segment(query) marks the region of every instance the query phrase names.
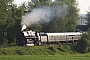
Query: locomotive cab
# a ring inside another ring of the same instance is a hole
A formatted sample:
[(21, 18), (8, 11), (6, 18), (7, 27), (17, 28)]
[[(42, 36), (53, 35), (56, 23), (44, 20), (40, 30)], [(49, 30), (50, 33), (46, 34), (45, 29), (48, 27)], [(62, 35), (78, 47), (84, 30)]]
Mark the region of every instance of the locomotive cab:
[(23, 32), (19, 32), (18, 34), (17, 32), (16, 39), (16, 44), (19, 45), (25, 45), (26, 43), (26, 39)]

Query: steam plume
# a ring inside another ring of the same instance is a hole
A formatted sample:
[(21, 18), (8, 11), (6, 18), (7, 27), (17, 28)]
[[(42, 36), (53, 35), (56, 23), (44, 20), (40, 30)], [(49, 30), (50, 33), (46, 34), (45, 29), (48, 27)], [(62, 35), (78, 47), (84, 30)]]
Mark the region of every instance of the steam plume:
[(22, 31), (25, 29), (26, 29), (26, 25), (23, 25), (22, 28), (21, 32)]
[[(32, 12), (25, 14), (26, 15), (22, 17), (21, 25), (24, 26), (27, 26), (28, 27), (32, 24), (39, 23), (37, 22), (41, 23), (48, 22), (54, 18), (57, 18), (62, 16), (64, 11), (67, 15), (67, 11), (68, 7), (64, 4), (62, 8), (62, 5), (56, 5), (47, 7), (47, 6), (42, 7), (33, 9)], [(27, 27), (23, 28), (25, 29)], [(23, 32), (23, 29), (22, 30)]]

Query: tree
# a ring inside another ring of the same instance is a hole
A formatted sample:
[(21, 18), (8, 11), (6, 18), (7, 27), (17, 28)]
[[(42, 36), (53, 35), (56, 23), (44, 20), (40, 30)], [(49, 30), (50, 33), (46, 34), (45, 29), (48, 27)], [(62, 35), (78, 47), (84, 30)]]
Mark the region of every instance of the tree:
[(53, 20), (49, 22), (48, 25), (47, 30), (45, 31), (50, 32), (58, 32), (57, 22), (54, 20)]
[(0, 37), (1, 35), (0, 40), (0, 44), (3, 44), (15, 42), (16, 34), (16, 33), (20, 31), (21, 27), (20, 23), (22, 18), (22, 16), (24, 13), (25, 12), (24, 7), (21, 6), (17, 8), (16, 4), (13, 4), (13, 0), (0, 0)]
[(32, 2), (34, 5), (34, 7), (39, 7), (43, 5), (47, 5), (47, 6), (51, 4), (52, 4), (52, 0), (32, 0)]
[[(15, 23), (13, 26), (11, 25), (13, 27), (9, 27), (7, 30), (7, 35), (8, 43), (15, 43), (16, 36), (17, 32), (20, 32), (21, 30), (21, 23), (22, 17), (24, 14), (26, 10), (25, 7), (22, 6), (22, 5), (17, 8), (15, 5), (12, 5), (11, 9), (12, 8), (13, 8), (13, 12), (12, 10), (13, 15), (12, 18), (14, 19)], [(12, 36), (12, 34), (13, 34), (13, 35)]]
[(30, 27), (30, 29), (37, 32), (41, 32), (42, 28), (42, 26), (38, 23), (34, 24), (33, 23)]
[(66, 0), (64, 1), (68, 4), (69, 8), (68, 17), (67, 15), (68, 19), (67, 26), (67, 31), (71, 31), (69, 32), (73, 31), (76, 31), (76, 29), (78, 18), (78, 13), (79, 9), (77, 8), (77, 4), (76, 0), (68, 0), (70, 1)]
[(10, 10), (9, 3), (13, 2), (11, 1), (13, 0), (0, 0), (0, 37), (1, 35), (0, 40), (1, 41), (0, 44), (3, 44), (5, 39), (6, 40), (7, 40), (6, 36), (7, 36), (6, 30), (14, 24), (14, 20), (13, 20), (11, 12), (9, 12)]

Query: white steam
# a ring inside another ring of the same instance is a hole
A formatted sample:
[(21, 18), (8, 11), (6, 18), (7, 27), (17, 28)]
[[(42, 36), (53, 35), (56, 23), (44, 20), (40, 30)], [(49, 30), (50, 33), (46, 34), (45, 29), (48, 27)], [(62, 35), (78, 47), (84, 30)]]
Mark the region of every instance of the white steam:
[(24, 26), (23, 24), (22, 28), (21, 32), (22, 31), (27, 28), (25, 24)]
[(32, 10), (32, 12), (25, 14), (26, 15), (22, 17), (21, 25), (25, 27), (25, 28), (22, 29), (22, 31), (27, 28), (25, 26), (29, 27), (32, 23), (33, 24), (40, 22), (38, 23), (43, 23), (48, 22), (54, 18), (57, 18), (62, 16), (64, 11), (67, 15), (67, 11), (68, 7), (64, 4), (62, 8), (62, 5), (56, 5), (47, 7), (45, 6), (40, 8), (36, 8)]

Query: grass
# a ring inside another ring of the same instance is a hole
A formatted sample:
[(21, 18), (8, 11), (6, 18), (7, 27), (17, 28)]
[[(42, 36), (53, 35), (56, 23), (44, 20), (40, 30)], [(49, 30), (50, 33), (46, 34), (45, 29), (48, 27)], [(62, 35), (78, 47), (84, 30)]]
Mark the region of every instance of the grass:
[(0, 46), (0, 60), (90, 60), (90, 53), (81, 54), (76, 51), (75, 49), (75, 45), (47, 45), (43, 46), (35, 46), (31, 47), (23, 46)]
[(68, 55), (6, 55), (0, 56), (0, 60), (90, 60), (90, 53), (85, 53), (87, 54), (82, 54)]
[(67, 45), (62, 45), (64, 46), (57, 45), (53, 45), (52, 43), (52, 45), (38, 46), (29, 47), (25, 46), (0, 46), (0, 55), (59, 55), (57, 54), (61, 55), (59, 54), (63, 55), (70, 54), (74, 54), (78, 52), (74, 51), (75, 49), (74, 50), (74, 45), (69, 45), (71, 46)]

